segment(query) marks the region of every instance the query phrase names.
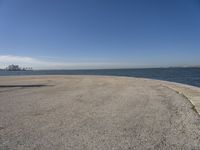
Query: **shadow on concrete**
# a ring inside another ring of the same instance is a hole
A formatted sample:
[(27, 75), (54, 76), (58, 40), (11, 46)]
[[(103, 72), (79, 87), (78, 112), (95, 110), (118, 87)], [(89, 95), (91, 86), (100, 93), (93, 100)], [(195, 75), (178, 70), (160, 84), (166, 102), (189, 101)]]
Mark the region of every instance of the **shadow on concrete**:
[(16, 87), (25, 88), (28, 87), (26, 88), (33, 87), (38, 87), (51, 86), (51, 85), (37, 84), (35, 85), (0, 85), (0, 88), (9, 88)]

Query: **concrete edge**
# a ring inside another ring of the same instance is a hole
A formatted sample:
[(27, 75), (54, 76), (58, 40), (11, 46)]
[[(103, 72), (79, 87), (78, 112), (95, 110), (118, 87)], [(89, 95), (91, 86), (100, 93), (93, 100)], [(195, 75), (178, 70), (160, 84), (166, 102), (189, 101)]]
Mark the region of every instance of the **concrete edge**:
[(175, 84), (163, 84), (162, 86), (166, 87), (173, 90), (179, 94), (184, 96), (184, 97), (190, 101), (193, 106), (194, 111), (196, 111), (199, 115), (200, 117), (200, 88), (199, 90), (196, 88), (189, 87), (186, 85), (187, 86)]

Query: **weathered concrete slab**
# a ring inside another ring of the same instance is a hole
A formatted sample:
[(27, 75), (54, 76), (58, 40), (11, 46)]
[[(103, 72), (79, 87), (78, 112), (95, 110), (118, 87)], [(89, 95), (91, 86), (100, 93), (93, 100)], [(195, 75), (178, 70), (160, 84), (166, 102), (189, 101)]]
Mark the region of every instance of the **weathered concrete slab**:
[[(85, 149), (89, 150), (100, 149), (98, 150), (119, 149), (127, 150), (135, 149), (200, 149), (200, 117), (188, 99), (196, 106), (197, 112), (199, 107), (199, 97), (198, 88), (156, 80), (142, 79), (122, 77), (84, 76), (31, 76), (27, 77), (0, 77), (0, 149), (12, 149), (25, 150), (30, 149), (45, 150), (66, 149), (81, 150)], [(52, 85), (50, 86), (31, 86), (33, 85)], [(24, 85), (22, 86), (14, 86), (16, 85)]]
[(180, 84), (168, 83), (167, 82), (166, 86), (176, 91), (180, 94), (183, 94), (194, 106), (194, 108), (198, 113), (200, 116), (200, 88), (195, 87), (187, 85)]

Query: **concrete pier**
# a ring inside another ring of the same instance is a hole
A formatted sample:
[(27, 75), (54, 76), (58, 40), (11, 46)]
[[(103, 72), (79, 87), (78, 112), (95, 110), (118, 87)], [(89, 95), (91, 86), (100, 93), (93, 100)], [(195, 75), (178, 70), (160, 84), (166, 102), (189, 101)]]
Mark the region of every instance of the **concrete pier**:
[(22, 77), (0, 77), (0, 149), (6, 149), (31, 150), (35, 149), (40, 150), (70, 149), (77, 150), (111, 150), (154, 149), (200, 149), (200, 118), (198, 113), (200, 109), (199, 102), (200, 93), (198, 88), (185, 85), (162, 81), (145, 79), (122, 77), (94, 76), (24, 76)]

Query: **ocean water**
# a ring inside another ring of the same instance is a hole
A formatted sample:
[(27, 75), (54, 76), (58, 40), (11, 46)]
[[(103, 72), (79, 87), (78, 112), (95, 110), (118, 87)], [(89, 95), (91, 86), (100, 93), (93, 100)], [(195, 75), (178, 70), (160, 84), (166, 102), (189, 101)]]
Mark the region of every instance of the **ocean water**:
[(99, 75), (118, 76), (124, 76), (133, 77), (146, 78), (162, 80), (169, 81), (186, 84), (194, 86), (200, 87), (200, 68), (150, 68), (146, 69), (108, 69), (88, 70), (48, 70), (28, 71), (0, 71), (0, 76), (10, 76), (15, 75), (19, 76), (24, 75)]

